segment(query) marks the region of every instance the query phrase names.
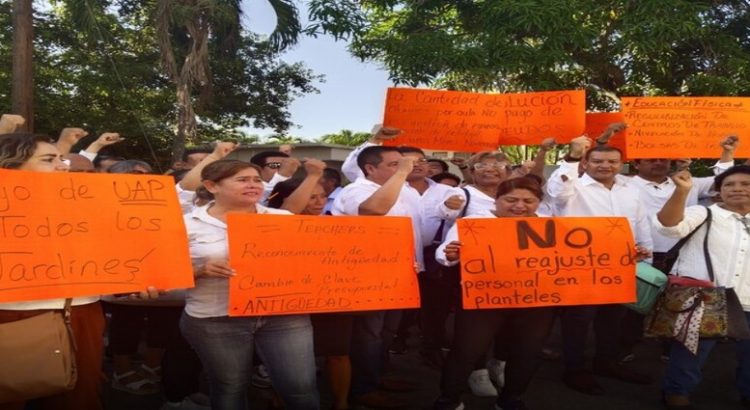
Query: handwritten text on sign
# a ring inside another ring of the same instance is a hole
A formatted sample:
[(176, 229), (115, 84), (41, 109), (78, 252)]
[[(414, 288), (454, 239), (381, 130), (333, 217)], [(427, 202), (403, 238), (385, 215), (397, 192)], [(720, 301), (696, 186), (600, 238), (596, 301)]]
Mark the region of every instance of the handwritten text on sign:
[(398, 217), (341, 217), (229, 214), (228, 221), (230, 264), (239, 273), (230, 280), (229, 316), (244, 316), (412, 308), (419, 307), (419, 292), (414, 266), (414, 252), (411, 219)]
[[(721, 151), (718, 143), (727, 135), (737, 135), (742, 140), (750, 140), (750, 98), (744, 97), (628, 97), (622, 99), (621, 109), (628, 127), (627, 144), (629, 158), (719, 158)], [(735, 155), (739, 157), (750, 157), (750, 144), (740, 144)]]
[(567, 141), (583, 133), (585, 122), (585, 91), (560, 91), (517, 94), (491, 94), (404, 88), (389, 88), (386, 100), (384, 125), (399, 128), (403, 131), (399, 138), (385, 142), (390, 145), (411, 145), (424, 148), (474, 152), (484, 150), (495, 150), (500, 145), (538, 144), (546, 137), (554, 136), (560, 142)]
[[(586, 114), (586, 125), (585, 134), (591, 138), (596, 139), (603, 134), (607, 127), (614, 123), (620, 123), (624, 122), (624, 118), (621, 112), (591, 112)], [(607, 145), (620, 149), (624, 156), (623, 161), (627, 160), (626, 136), (627, 130), (624, 130), (614, 134), (608, 141)]]
[(462, 219), (458, 221), (459, 237), (463, 244), (461, 252), (463, 306), (467, 309), (517, 308), (523, 307), (627, 303), (635, 301), (635, 277), (634, 242), (627, 219), (623, 218), (569, 218), (516, 218)]
[(184, 225), (172, 178), (163, 176), (68, 173), (38, 173), (0, 169), (0, 302), (21, 301), (130, 292), (144, 290), (148, 285), (163, 289), (193, 287), (193, 277)]

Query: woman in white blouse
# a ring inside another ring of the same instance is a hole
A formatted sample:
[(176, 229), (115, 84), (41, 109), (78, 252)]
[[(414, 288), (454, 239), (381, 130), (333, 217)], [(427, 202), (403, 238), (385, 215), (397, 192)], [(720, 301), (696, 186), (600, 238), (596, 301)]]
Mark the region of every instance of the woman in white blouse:
[[(503, 335), (501, 339), (508, 361), (505, 370), (505, 384), (497, 399), (495, 409), (525, 409), (522, 397), (540, 362), (539, 354), (554, 322), (555, 309), (548, 307), (529, 308), (466, 310), (460, 309), (456, 312), (454, 341), (442, 371), (441, 384), (441, 396), (432, 408), (439, 410), (456, 410), (464, 407), (460, 400), (467, 378), (478, 360), (483, 359), (498, 333)], [(542, 189), (538, 181), (531, 177), (510, 178), (498, 185), (493, 209), (478, 213), (467, 218), (535, 217), (543, 196)], [(444, 241), (436, 250), (435, 259), (446, 267), (459, 264), (462, 244), (459, 240), (457, 226), (453, 225), (448, 232)]]
[(237, 160), (219, 160), (204, 167), (201, 172), (202, 186), (197, 192), (201, 198), (213, 198), (208, 204), (194, 208), (185, 217), (197, 286), (187, 291), (186, 308), (180, 323), (183, 334), (199, 356), (209, 377), (212, 410), (247, 410), (246, 392), (250, 382), (254, 348), (268, 369), (274, 386), (289, 409), (319, 409), (319, 402), (316, 384), (312, 332), (308, 315), (297, 315), (262, 317), (228, 317), (228, 281), (235, 273), (228, 258), (226, 215), (231, 212), (270, 214), (290, 214), (286, 211), (270, 209), (258, 204), (263, 194), (263, 184), (258, 166)]
[[(721, 202), (710, 206), (712, 216), (708, 244), (708, 250), (714, 272), (716, 286), (735, 289), (747, 318), (750, 323), (750, 166), (742, 165), (730, 168), (715, 178), (715, 186), (721, 197)], [(689, 396), (701, 380), (701, 368), (716, 343), (717, 339), (700, 339), (696, 356), (680, 343), (672, 343), (669, 363), (662, 386), (665, 404), (671, 409), (692, 409)], [(677, 238), (685, 237), (707, 218), (707, 208), (698, 205), (685, 208), (685, 202), (692, 185), (691, 176), (686, 170), (672, 176), (676, 186), (674, 193), (654, 219), (654, 225), (657, 231), (665, 236)], [(672, 274), (709, 281), (703, 247), (706, 225), (703, 225), (689, 241), (681, 248), (679, 257), (673, 267)], [(739, 340), (736, 347), (738, 362), (736, 386), (740, 392), (744, 408), (750, 407), (750, 340)]]

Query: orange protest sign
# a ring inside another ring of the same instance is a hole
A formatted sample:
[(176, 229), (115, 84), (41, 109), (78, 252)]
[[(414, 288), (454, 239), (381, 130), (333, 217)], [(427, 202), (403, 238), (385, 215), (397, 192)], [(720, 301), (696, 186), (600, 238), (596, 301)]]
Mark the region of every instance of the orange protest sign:
[(604, 304), (633, 302), (636, 298), (634, 241), (627, 218), (601, 217), (592, 218), (567, 217), (563, 218), (468, 218), (458, 220), (459, 237), (462, 243), (461, 254), (462, 296), (464, 309), (522, 308), (527, 307)]
[(151, 285), (161, 289), (187, 288), (193, 286), (193, 276), (184, 224), (172, 178), (163, 176), (72, 173), (39, 173), (0, 169), (0, 302), (9, 302), (142, 291)]
[[(741, 141), (750, 139), (750, 98), (746, 97), (626, 97), (621, 100), (621, 109), (628, 127), (627, 145), (629, 158), (719, 158), (721, 151), (718, 143), (727, 135), (737, 135)], [(750, 144), (740, 144), (734, 155), (738, 157), (750, 157)]]
[(582, 134), (585, 124), (585, 91), (560, 91), (514, 94), (490, 94), (406, 88), (389, 88), (386, 99), (384, 125), (401, 129), (403, 133), (393, 140), (385, 141), (389, 145), (410, 145), (422, 148), (472, 152), (497, 149), (499, 145), (539, 144), (544, 138), (553, 136), (559, 141), (564, 142)]
[[(591, 112), (586, 114), (586, 125), (585, 134), (594, 140), (600, 136), (607, 128), (611, 124), (620, 122), (624, 122), (624, 116), (619, 112)], [(615, 147), (619, 149), (623, 152), (623, 161), (627, 161), (626, 140), (627, 129), (617, 133), (610, 138), (607, 145)]]
[(347, 217), (232, 214), (227, 217), (231, 266), (237, 271), (237, 275), (230, 279), (229, 316), (278, 315), (304, 313), (397, 309), (419, 307), (419, 293), (414, 264), (413, 236), (410, 217)]

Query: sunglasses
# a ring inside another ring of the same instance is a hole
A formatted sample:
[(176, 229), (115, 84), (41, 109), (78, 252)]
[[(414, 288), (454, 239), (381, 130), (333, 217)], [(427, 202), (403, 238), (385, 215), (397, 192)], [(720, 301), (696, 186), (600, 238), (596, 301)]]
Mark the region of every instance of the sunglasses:
[(281, 162), (270, 162), (263, 165), (266, 167), (273, 169), (278, 169), (282, 166)]

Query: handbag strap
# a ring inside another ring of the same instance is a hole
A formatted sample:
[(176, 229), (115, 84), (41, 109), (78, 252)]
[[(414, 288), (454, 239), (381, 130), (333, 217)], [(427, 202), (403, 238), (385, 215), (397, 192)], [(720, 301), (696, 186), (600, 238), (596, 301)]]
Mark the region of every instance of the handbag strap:
[(465, 217), (468, 209), (469, 203), (470, 205), (471, 196), (470, 192), (464, 187), (460, 188), (464, 191), (466, 198), (466, 202), (463, 209), (462, 210), (458, 217), (458, 218), (462, 218)]
[(680, 249), (684, 246), (691, 237), (705, 224), (709, 221), (710, 217), (710, 209), (706, 208), (709, 216), (697, 226), (686, 236), (682, 238), (671, 248), (666, 252), (664, 259), (676, 259), (679, 254)]
[(709, 277), (711, 281), (715, 284), (715, 280), (713, 268), (708, 248), (708, 239), (711, 226), (712, 217), (712, 213), (710, 208), (706, 207), (707, 215), (705, 222), (706, 224), (706, 231), (703, 246), (704, 256)]
[(77, 345), (72, 326), (71, 313), (72, 315), (72, 298), (67, 298), (65, 301), (63, 312), (62, 312), (65, 325), (69, 335), (70, 340), (72, 344), (74, 351), (77, 351)]
[[(447, 220), (443, 219), (437, 231), (432, 240), (432, 244), (437, 244), (442, 243), (444, 228)], [(466, 198), (466, 202), (463, 208), (457, 218), (461, 218), (465, 216), (467, 211), (471, 196), (468, 190), (462, 187), (461, 189), (464, 191)]]

